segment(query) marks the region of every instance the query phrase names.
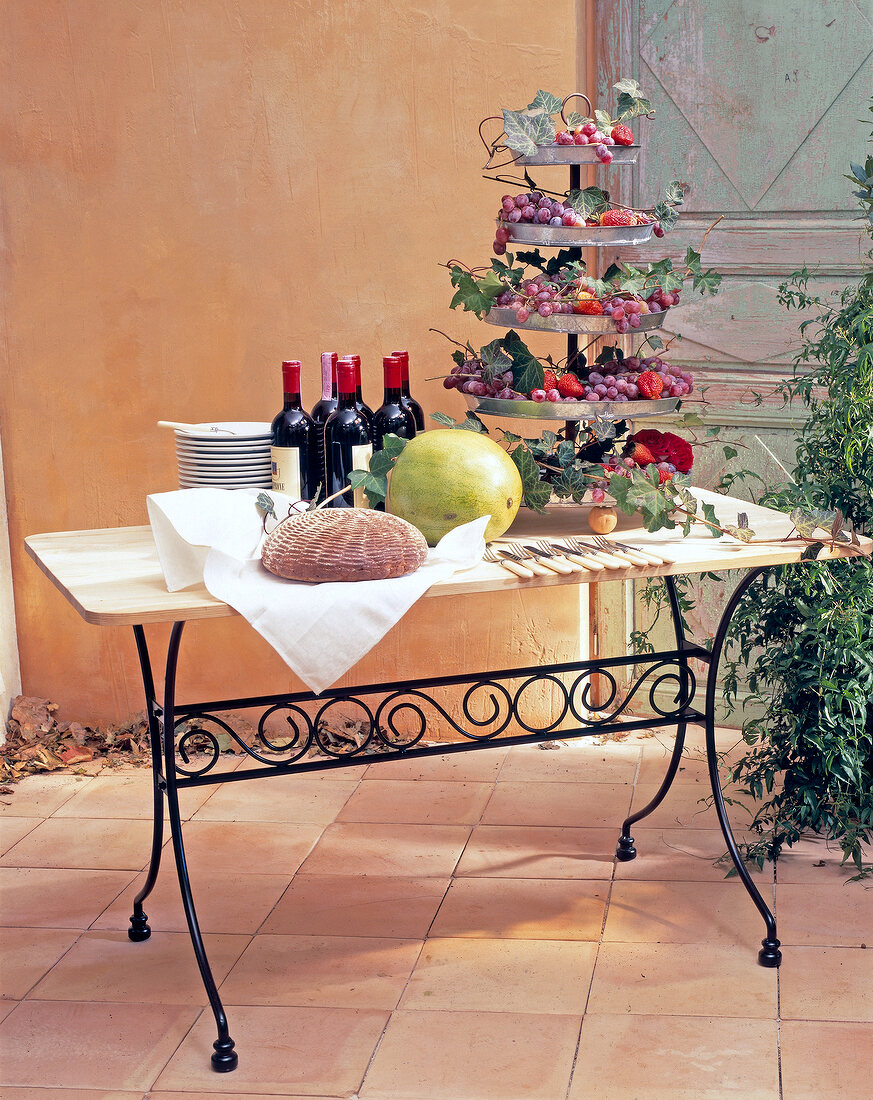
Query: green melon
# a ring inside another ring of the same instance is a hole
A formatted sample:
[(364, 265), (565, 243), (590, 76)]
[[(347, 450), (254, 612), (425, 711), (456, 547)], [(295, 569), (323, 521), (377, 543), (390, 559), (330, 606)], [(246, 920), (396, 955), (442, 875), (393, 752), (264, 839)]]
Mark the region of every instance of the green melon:
[(484, 533), (487, 542), (506, 532), (518, 512), (522, 497), (522, 481), (516, 466), (503, 449), (488, 437), (466, 430), (443, 429), (429, 431), (412, 439), (398, 457), (390, 476), (387, 510), (411, 523), (423, 533), (429, 545), (434, 545), (452, 528), (488, 514), (492, 517)]

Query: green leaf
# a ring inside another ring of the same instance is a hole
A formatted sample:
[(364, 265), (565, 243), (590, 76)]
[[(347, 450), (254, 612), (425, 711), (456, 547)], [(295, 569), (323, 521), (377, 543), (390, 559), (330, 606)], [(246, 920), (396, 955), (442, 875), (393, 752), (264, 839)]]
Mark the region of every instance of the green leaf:
[(565, 469), (552, 483), (552, 488), (556, 496), (560, 499), (572, 498), (575, 504), (582, 504), (587, 489), (592, 480), (584, 474), (583, 468), (571, 466)]
[(453, 309), (460, 305), (467, 311), (473, 312), (482, 320), (490, 310), (496, 297), (505, 289), (498, 274), (492, 270), (479, 279), (456, 266), (452, 271), (452, 282), (458, 288), (449, 306)]
[(504, 125), (506, 136), (506, 144), (512, 149), (525, 155), (534, 155), (538, 146), (551, 144), (555, 136), (555, 130), (549, 116), (541, 113), (533, 115), (503, 109)]
[(622, 349), (617, 346), (609, 345), (604, 345), (597, 357), (595, 363), (600, 364), (610, 362), (617, 359), (621, 359), (624, 357)]
[(467, 360), (467, 356), (459, 348), (452, 353), (452, 358), (457, 365), (462, 366)]
[(566, 121), (568, 130), (573, 130), (578, 129), (585, 125), (589, 120), (588, 118), (577, 111), (572, 111), (566, 115)]
[(532, 266), (542, 271), (545, 271), (546, 265), (546, 261), (538, 249), (527, 252), (518, 252), (515, 257), (517, 262)]
[(725, 460), (729, 461), (737, 456), (739, 452), (735, 447), (728, 445), (723, 445), (723, 455)]
[(699, 274), (701, 267), (701, 255), (693, 247), (689, 246), (686, 251), (685, 260), (684, 260), (686, 268), (693, 274)]
[(523, 502), (525, 506), (539, 512), (543, 512), (551, 494), (551, 486), (540, 479), (540, 468), (526, 447), (522, 445), (517, 447), (512, 451), (510, 456), (518, 469), (521, 476), (523, 488)]
[(647, 336), (647, 342), (654, 351), (664, 348), (663, 340), (656, 333), (651, 335)]
[(528, 111), (540, 111), (546, 115), (553, 115), (561, 111), (562, 104), (562, 100), (552, 94), (539, 89), (533, 100), (528, 106)]
[(581, 190), (573, 189), (569, 192), (567, 202), (576, 212), (585, 217), (605, 211), (608, 207), (609, 193), (594, 185)]
[[(719, 521), (714, 507), (711, 503), (701, 502), (701, 509), (704, 519), (710, 523), (718, 525)], [(721, 531), (711, 527), (707, 527), (707, 532), (714, 538), (718, 538), (722, 537)]]
[(474, 412), (468, 411), (464, 421), (453, 425), (456, 429), (472, 431), (478, 434), (490, 434), (484, 424)]
[(812, 560), (816, 559), (819, 553), (823, 548), (823, 544), (820, 542), (814, 542), (805, 547), (801, 555), (801, 561)]
[(533, 156), (536, 152), (537, 146), (530, 133), (527, 123), (527, 116), (503, 108), (504, 129), (506, 137), (506, 144), (515, 151), (526, 156)]
[(594, 117), (598, 128), (604, 135), (609, 136), (613, 127), (615, 124), (608, 113), (602, 110), (594, 110)]
[(811, 538), (817, 529), (829, 530), (836, 517), (836, 512), (817, 509), (811, 509), (795, 508), (790, 514), (790, 519), (801, 536), (805, 538)]
[(653, 109), (650, 101), (644, 97), (640, 86), (636, 80), (630, 79), (622, 79), (613, 86), (620, 93), (617, 106), (619, 120), (623, 121), (640, 115), (652, 113)]
[(257, 511), (261, 513), (265, 519), (268, 515), (276, 519), (275, 504), (274, 499), (266, 493), (262, 492), (256, 496), (255, 505)]
[(452, 417), (440, 411), (430, 413), (430, 419), (445, 427), (452, 428), (457, 426), (456, 420)]
[(664, 202), (658, 202), (652, 209), (652, 215), (665, 231), (668, 231), (674, 227), (679, 218), (679, 214), (675, 207)]
[(534, 389), (542, 389), (544, 382), (544, 369), (542, 365), (513, 330), (510, 330), (504, 338), (504, 348), (512, 360), (513, 382), (513, 388), (517, 391), (523, 393), (529, 393)]
[(348, 482), (352, 489), (364, 489), (371, 507), (384, 501), (387, 495), (388, 487), (387, 475), (377, 476), (368, 471), (358, 470), (352, 470), (348, 476)]
[(666, 185), (664, 193), (664, 200), (673, 205), (680, 205), (684, 203), (685, 192), (682, 182), (674, 179)]
[(709, 269), (699, 275), (694, 276), (693, 281), (693, 290), (701, 289), (704, 293), (716, 294), (722, 280), (722, 275), (713, 269)]
[(752, 539), (754, 532), (746, 526), (734, 525), (726, 525), (724, 527), (725, 532), (731, 535), (741, 541), (748, 543)]

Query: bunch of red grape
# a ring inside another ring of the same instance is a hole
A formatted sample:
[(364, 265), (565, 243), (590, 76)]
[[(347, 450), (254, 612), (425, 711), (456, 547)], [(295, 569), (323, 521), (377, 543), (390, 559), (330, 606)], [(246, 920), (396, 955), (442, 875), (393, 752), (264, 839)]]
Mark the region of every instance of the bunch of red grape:
[(574, 145), (578, 146), (593, 145), (596, 157), (602, 164), (608, 164), (612, 162), (614, 156), (608, 147), (616, 145), (616, 141), (611, 132), (605, 135), (592, 120), (572, 131), (566, 130), (557, 132), (553, 143), (564, 146)]
[(573, 303), (580, 290), (589, 288), (591, 283), (585, 276), (573, 277), (564, 269), (551, 278), (544, 274), (521, 284), (517, 288), (504, 290), (494, 301), (498, 307), (516, 309), (516, 320), (519, 325), (527, 322), (532, 312), (536, 312), (542, 317), (546, 318), (555, 314), (574, 312)]
[(598, 401), (631, 401), (645, 398), (637, 385), (640, 375), (645, 372), (651, 372), (659, 376), (663, 384), (662, 397), (683, 397), (694, 390), (692, 375), (677, 364), (670, 363), (657, 356), (642, 358), (633, 355), (619, 360), (613, 360), (600, 364), (594, 364), (586, 380), (579, 380), (585, 393), (579, 400)]
[(527, 396), (512, 389), (514, 378), (511, 369), (501, 373), (486, 370), (485, 363), (479, 359), (469, 359), (463, 363), (454, 365), (449, 375), (445, 377), (443, 384), (446, 389), (458, 388), (462, 392), (481, 397), (494, 397), (504, 400), (526, 400)]

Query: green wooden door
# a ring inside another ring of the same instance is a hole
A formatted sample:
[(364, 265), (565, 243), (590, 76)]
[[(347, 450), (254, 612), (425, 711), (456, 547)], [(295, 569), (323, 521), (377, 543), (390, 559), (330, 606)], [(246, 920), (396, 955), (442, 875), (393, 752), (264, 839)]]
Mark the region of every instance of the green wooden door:
[[(791, 466), (794, 411), (782, 408), (773, 388), (789, 372), (798, 341), (798, 314), (787, 314), (777, 302), (776, 286), (804, 263), (814, 272), (819, 292), (836, 292), (859, 271), (860, 235), (846, 174), (849, 160), (860, 160), (868, 137), (867, 106), (873, 87), (873, 0), (731, 0), (597, 0), (597, 99), (622, 77), (634, 76), (657, 109), (655, 121), (637, 120), (636, 131), (643, 148), (636, 170), (601, 171), (598, 182), (629, 203), (650, 206), (671, 178), (686, 183), (686, 212), (673, 232), (637, 251), (623, 250), (628, 259), (682, 258), (688, 245), (698, 246), (707, 227), (722, 213), (725, 218), (708, 238), (702, 259), (725, 275), (718, 297), (699, 301), (686, 294), (672, 318), (683, 337), (672, 357), (687, 363), (708, 400), (703, 418), (741, 446), (734, 463), (755, 470), (768, 481), (785, 480), (781, 466)], [(595, 615), (600, 652), (621, 650), (630, 628), (647, 624), (638, 596), (615, 584), (601, 587)], [(720, 446), (697, 448), (694, 484), (714, 488), (726, 464)], [(719, 586), (704, 586), (693, 621), (701, 637), (710, 636), (724, 597)]]

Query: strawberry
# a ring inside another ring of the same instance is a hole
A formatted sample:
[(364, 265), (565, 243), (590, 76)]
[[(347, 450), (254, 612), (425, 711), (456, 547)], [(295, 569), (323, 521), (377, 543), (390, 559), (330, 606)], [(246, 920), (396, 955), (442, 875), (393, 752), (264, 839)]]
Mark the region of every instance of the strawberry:
[(585, 392), (583, 387), (575, 374), (569, 372), (564, 374), (558, 382), (557, 388), (562, 397), (568, 397), (581, 398)]
[(582, 291), (578, 294), (576, 299), (573, 303), (573, 312), (577, 314), (594, 315), (602, 315), (603, 311), (602, 303), (591, 293)]
[(629, 457), (641, 467), (645, 467), (651, 464), (655, 464), (655, 459), (650, 450), (643, 444), (634, 442), (631, 450), (627, 453), (627, 457)]
[(669, 471), (658, 469), (659, 479), (659, 484), (663, 484), (673, 478), (673, 473)]
[(637, 380), (637, 384), (640, 394), (647, 399), (659, 399), (663, 390), (663, 382), (659, 375), (652, 371), (647, 370), (640, 374)]
[(550, 390), (558, 388), (557, 377), (553, 371), (549, 369), (544, 369), (544, 378), (543, 389), (547, 392)]
[(632, 146), (634, 142), (634, 136), (631, 130), (626, 125), (616, 125), (611, 132), (611, 136), (617, 145)]
[(628, 226), (637, 224), (637, 220), (635, 215), (632, 211), (623, 209), (610, 209), (601, 216), (600, 223), (603, 226)]

